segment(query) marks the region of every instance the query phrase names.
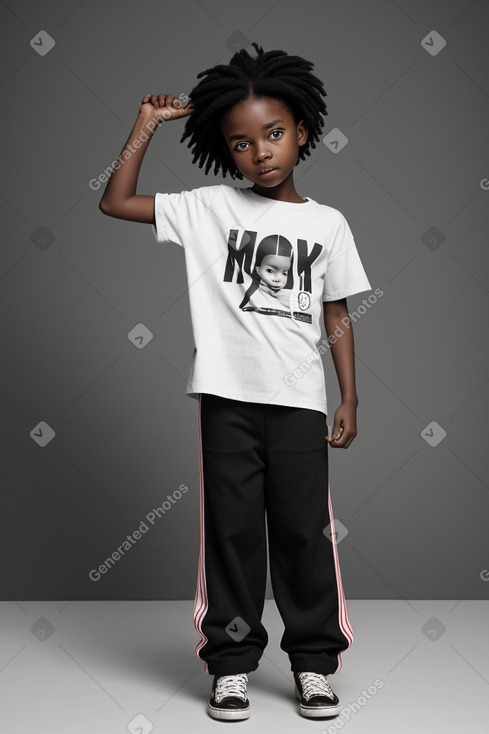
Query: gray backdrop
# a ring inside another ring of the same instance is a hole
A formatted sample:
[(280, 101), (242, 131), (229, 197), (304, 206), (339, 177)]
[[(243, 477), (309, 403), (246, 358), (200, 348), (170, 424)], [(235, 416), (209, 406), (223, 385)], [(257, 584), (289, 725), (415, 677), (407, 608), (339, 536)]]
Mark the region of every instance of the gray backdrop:
[[(40, 3), (12, 0), (0, 4), (3, 58), (1, 89), (3, 110), (1, 210), (4, 230), (0, 278), (2, 330), (1, 390), (2, 440), (0, 512), (1, 592), (2, 599), (193, 599), (199, 548), (198, 403), (184, 394), (193, 346), (183, 252), (178, 246), (157, 246), (150, 226), (113, 219), (98, 211), (100, 176), (121, 151), (145, 93), (189, 93), (199, 71), (229, 59), (233, 51), (254, 41), (311, 58), (328, 91), (324, 140), (295, 173), (299, 192), (341, 210), (348, 220), (373, 287), (383, 291), (374, 303), (361, 304), (367, 293), (348, 299), (354, 313), (359, 404), (359, 434), (348, 451), (330, 450), (332, 499), (339, 530), (339, 551), (346, 598), (488, 598), (489, 585), (487, 429), (487, 227), (489, 193), (487, 0), (345, 0), (341, 1), (249, 0), (245, 3), (217, 0), (110, 2), (51, 0)], [(222, 181), (192, 166), (190, 150), (179, 144), (183, 120), (162, 125), (151, 144), (141, 172), (138, 193), (177, 191)], [(338, 390), (330, 355), (324, 355), (330, 411), (338, 404)], [(128, 548), (105, 574), (89, 577), (129, 535)]]

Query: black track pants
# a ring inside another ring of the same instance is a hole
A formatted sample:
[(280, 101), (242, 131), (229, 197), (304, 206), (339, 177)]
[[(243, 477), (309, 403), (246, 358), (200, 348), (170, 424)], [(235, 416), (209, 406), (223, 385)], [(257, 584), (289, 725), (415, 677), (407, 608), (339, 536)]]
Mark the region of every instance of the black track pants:
[(328, 479), (328, 443), (324, 440), (327, 432), (324, 414), (316, 410), (233, 400), (210, 394), (201, 394), (199, 401), (200, 502), (201, 537), (194, 619), (195, 628), (201, 637), (194, 654), (204, 662), (204, 671), (212, 675), (247, 673), (256, 669), (268, 641), (268, 634), (261, 621), (264, 604), (267, 571), (266, 522), (268, 530), (271, 581), (275, 600), (285, 628), (280, 647), (288, 654), (292, 671), (331, 674), (342, 669), (341, 653), (354, 641), (342, 588)]

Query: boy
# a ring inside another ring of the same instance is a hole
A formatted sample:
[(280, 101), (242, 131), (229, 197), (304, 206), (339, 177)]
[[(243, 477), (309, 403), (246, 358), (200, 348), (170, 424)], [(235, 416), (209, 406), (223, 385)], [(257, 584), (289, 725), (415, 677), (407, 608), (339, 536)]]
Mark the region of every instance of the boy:
[[(326, 677), (341, 669), (341, 654), (353, 641), (342, 588), (328, 479), (328, 446), (347, 449), (356, 435), (356, 396), (353, 336), (345, 297), (370, 289), (350, 228), (340, 211), (300, 196), (294, 186), (294, 169), (319, 139), (326, 107), (323, 83), (311, 73), (312, 63), (279, 50), (266, 52), (254, 42), (256, 57), (241, 49), (228, 63), (201, 72), (185, 109), (174, 95), (146, 95), (123, 152), (124, 161), (111, 176), (99, 206), (106, 215), (152, 224), (157, 243), (174, 243), (184, 248), (195, 349), (192, 358), (186, 394), (199, 400), (199, 440), (201, 535), (194, 622), (201, 639), (194, 653), (204, 661), (204, 671), (215, 676), (207, 712), (218, 720), (248, 719), (247, 675), (256, 668), (269, 638), (261, 621), (266, 583), (266, 518), (273, 592), (285, 629), (280, 646), (289, 656), (301, 715), (312, 718), (338, 715), (341, 706)], [(157, 123), (187, 116), (184, 134), (199, 166), (252, 182), (252, 187), (207, 186), (175, 194), (136, 195), (137, 181), (141, 163)], [(341, 403), (334, 415), (332, 436), (328, 435), (326, 393), (323, 367), (318, 346), (323, 317), (341, 392)], [(270, 298), (257, 288), (268, 283)]]

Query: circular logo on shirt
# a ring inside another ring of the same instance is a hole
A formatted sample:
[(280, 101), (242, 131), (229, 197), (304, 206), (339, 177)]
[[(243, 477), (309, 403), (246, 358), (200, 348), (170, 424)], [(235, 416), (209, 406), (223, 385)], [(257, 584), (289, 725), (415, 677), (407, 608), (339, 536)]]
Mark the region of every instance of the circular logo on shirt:
[(299, 293), (298, 298), (298, 304), (301, 310), (306, 310), (310, 307), (311, 299), (309, 293), (303, 291)]

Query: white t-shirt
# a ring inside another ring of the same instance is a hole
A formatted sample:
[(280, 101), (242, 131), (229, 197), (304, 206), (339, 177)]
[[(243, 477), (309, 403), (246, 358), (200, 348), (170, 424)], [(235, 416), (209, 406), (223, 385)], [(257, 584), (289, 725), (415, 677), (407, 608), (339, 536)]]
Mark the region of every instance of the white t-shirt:
[(332, 301), (371, 289), (347, 221), (338, 210), (310, 199), (303, 203), (282, 202), (263, 197), (249, 189), (219, 184), (176, 193), (155, 193), (155, 235), (157, 243), (175, 243), (184, 248), (194, 346), (186, 394), (198, 399), (200, 393), (209, 393), (238, 400), (308, 408), (327, 413), (325, 376), (319, 348), (324, 301)]

